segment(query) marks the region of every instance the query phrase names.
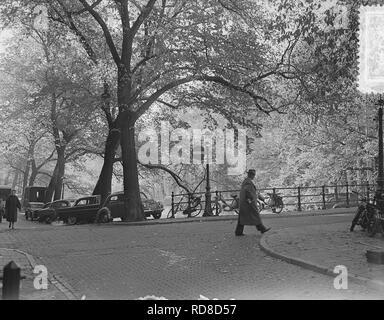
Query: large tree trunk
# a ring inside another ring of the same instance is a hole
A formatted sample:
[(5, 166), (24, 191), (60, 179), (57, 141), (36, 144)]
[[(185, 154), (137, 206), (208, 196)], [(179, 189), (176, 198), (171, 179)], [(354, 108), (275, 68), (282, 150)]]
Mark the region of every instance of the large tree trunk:
[(51, 178), (51, 179), (49, 184), (47, 190), (45, 198), (45, 203), (51, 202), (55, 191), (55, 187), (57, 183), (58, 179), (58, 163), (57, 161)]
[(39, 173), (37, 168), (36, 165), (35, 161), (33, 159), (31, 167), (31, 174), (29, 178), (28, 186), (33, 186), (37, 177), (38, 173)]
[(108, 135), (105, 147), (104, 158), (103, 166), (101, 171), (96, 185), (93, 192), (93, 195), (100, 195), (102, 203), (111, 192), (112, 178), (116, 152), (120, 139), (120, 132), (114, 128), (111, 128), (108, 133)]
[(126, 219), (130, 221), (137, 221), (144, 220), (145, 218), (140, 196), (140, 190), (138, 178), (137, 157), (135, 142), (135, 119), (131, 116), (124, 121), (121, 126), (121, 145), (122, 155), (123, 171), (124, 183), (125, 207)]
[(120, 142), (122, 155), (121, 156), (123, 171), (124, 201), (124, 216), (123, 220), (134, 221), (138, 221), (145, 220), (144, 210), (141, 202), (137, 163), (137, 155), (135, 143), (135, 124), (137, 119), (135, 112), (131, 110), (131, 94), (133, 90), (132, 85), (132, 79), (130, 74), (128, 61), (124, 61), (127, 63), (119, 65), (118, 74), (118, 83), (117, 94), (119, 109), (119, 115), (117, 121), (117, 123), (120, 129)]
[(34, 151), (36, 142), (31, 142), (29, 146), (27, 157), (27, 160), (24, 172), (23, 178), (22, 195), (22, 199), (24, 199), (25, 188), (27, 187), (31, 168), (34, 155)]
[(37, 177), (38, 173), (38, 172), (36, 169), (35, 171), (32, 169), (28, 184), (28, 186), (33, 186)]
[(24, 172), (23, 177), (22, 195), (22, 199), (24, 199), (25, 188), (27, 187), (29, 175), (30, 169), (30, 160), (27, 160), (27, 161)]
[(19, 179), (19, 173), (16, 169), (14, 172), (14, 178), (12, 184), (12, 189), (16, 189), (17, 184)]
[(55, 186), (54, 196), (54, 200), (58, 200), (61, 199), (64, 180), (65, 168), (65, 161), (66, 163), (65, 156), (65, 146), (61, 146), (63, 147), (58, 148), (57, 152), (58, 156), (57, 164), (58, 168), (57, 175), (57, 182)]

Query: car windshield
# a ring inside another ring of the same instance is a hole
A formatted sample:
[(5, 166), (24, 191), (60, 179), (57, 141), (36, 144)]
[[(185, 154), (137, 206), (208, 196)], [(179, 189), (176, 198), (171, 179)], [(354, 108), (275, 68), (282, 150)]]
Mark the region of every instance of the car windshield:
[(76, 204), (77, 205), (87, 205), (89, 204), (89, 200), (87, 199), (81, 199), (77, 201)]
[(42, 203), (31, 203), (28, 205), (32, 208), (41, 208), (45, 205)]
[(112, 195), (109, 200), (109, 202), (113, 203), (116, 202), (123, 202), (123, 194), (120, 194), (116, 195)]
[(87, 205), (98, 204), (100, 203), (100, 198), (98, 196), (94, 196), (92, 197), (82, 198), (77, 200), (75, 203), (75, 206), (83, 205)]
[(52, 205), (53, 207), (58, 208), (62, 207), (66, 207), (68, 206), (67, 202), (63, 201), (59, 201), (61, 202), (57, 202)]

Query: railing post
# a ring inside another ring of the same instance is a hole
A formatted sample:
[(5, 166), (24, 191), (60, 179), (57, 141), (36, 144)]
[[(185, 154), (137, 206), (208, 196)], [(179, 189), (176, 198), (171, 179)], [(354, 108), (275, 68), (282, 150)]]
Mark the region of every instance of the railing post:
[(340, 201), (339, 200), (338, 193), (338, 188), (337, 183), (334, 188), (335, 203), (336, 202)]
[(187, 215), (188, 216), (186, 217), (191, 218), (191, 198), (193, 195), (193, 193), (191, 194), (188, 193), (188, 205), (187, 212), (188, 210)]
[(298, 190), (298, 211), (302, 211), (301, 204), (301, 188), (299, 185)]
[(326, 208), (325, 197), (325, 190), (326, 186), (322, 186), (322, 196), (323, 206), (323, 210), (327, 209)]
[(349, 207), (349, 190), (348, 181), (346, 184), (346, 199), (347, 207)]
[(369, 203), (370, 199), (369, 184), (369, 183), (367, 180), (366, 185), (366, 192), (367, 200)]
[(20, 283), (21, 277), (20, 273), (20, 269), (16, 264), (14, 261), (12, 261), (6, 265), (3, 269), (3, 276), (2, 299), (5, 300), (19, 300)]
[(175, 214), (174, 209), (174, 192), (172, 192), (171, 199), (171, 210), (172, 214), (171, 218), (174, 218)]
[(218, 210), (218, 204), (219, 206), (218, 197), (218, 192), (216, 189), (215, 194), (216, 196), (215, 201), (216, 209), (216, 213), (215, 213), (217, 217), (219, 215)]
[(334, 204), (333, 202), (332, 206), (335, 206), (339, 201), (338, 186), (339, 185), (335, 184), (334, 189)]
[(273, 188), (273, 198), (271, 203), (274, 205), (276, 205), (275, 201), (276, 197), (276, 188)]

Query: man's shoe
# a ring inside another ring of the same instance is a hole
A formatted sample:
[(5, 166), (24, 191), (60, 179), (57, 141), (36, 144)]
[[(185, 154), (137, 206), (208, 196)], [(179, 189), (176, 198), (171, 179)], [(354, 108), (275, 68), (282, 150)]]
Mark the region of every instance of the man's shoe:
[(258, 224), (260, 225), (256, 225), (256, 229), (261, 232), (267, 228), (262, 224)]
[(243, 233), (239, 234), (236, 234), (235, 232), (235, 236), (244, 236), (244, 234)]
[(261, 231), (262, 235), (263, 234), (269, 231), (271, 228), (267, 228), (263, 226), (260, 231)]

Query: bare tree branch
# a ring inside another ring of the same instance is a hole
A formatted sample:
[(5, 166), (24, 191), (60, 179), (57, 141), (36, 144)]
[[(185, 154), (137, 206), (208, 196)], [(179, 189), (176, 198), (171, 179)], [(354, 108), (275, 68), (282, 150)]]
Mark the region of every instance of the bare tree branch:
[(142, 116), (155, 101), (162, 95), (169, 90), (173, 88), (190, 82), (196, 80), (196, 78), (194, 77), (186, 77), (188, 78), (184, 78), (173, 81), (167, 84), (150, 96), (146, 101), (135, 113), (135, 115), (136, 119), (137, 119)]
[(121, 61), (121, 59), (119, 55), (111, 34), (105, 22), (102, 18), (99, 13), (94, 10), (88, 3), (86, 0), (77, 0), (81, 2), (84, 7), (94, 18), (100, 26), (102, 28), (106, 41), (116, 65), (120, 65)]
[(166, 172), (172, 176), (172, 177), (178, 185), (188, 193), (191, 193), (187, 186), (183, 185), (181, 181), (183, 180), (178, 176), (178, 175), (168, 168), (162, 165), (144, 164), (142, 163), (138, 160), (137, 162), (141, 165), (149, 169), (158, 169)]
[[(56, 0), (62, 8), (67, 18), (67, 23), (63, 20), (62, 24), (63, 23), (69, 27), (74, 33), (75, 35), (79, 37), (80, 42), (84, 48), (89, 57), (94, 64), (98, 64), (98, 61), (97, 56), (95, 52), (88, 41), (87, 40), (84, 35), (75, 24), (72, 14), (65, 6), (62, 2), (61, 0)], [(65, 18), (57, 11), (59, 10), (55, 10), (56, 13), (60, 16), (61, 16), (61, 20)], [(97, 1), (100, 2), (102, 1)]]
[(147, 17), (148, 17), (152, 10), (156, 1), (157, 0), (149, 0), (147, 4), (142, 10), (140, 14), (136, 20), (133, 24), (131, 30), (130, 28), (129, 37), (129, 43), (133, 43), (133, 40), (140, 27)]

